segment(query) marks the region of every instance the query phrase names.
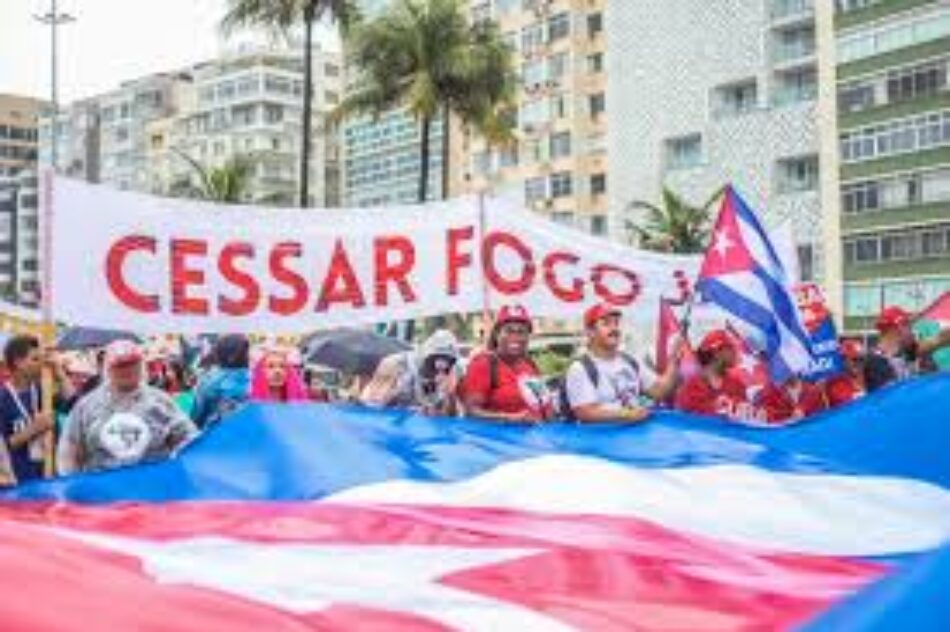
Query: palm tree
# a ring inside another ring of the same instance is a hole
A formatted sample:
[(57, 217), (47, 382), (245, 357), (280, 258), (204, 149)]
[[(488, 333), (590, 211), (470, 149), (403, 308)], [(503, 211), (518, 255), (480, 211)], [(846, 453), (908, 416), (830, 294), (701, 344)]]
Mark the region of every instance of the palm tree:
[(300, 24), (304, 29), (304, 68), (302, 118), (302, 146), (300, 171), (299, 207), (307, 207), (309, 202), (309, 191), (310, 157), (312, 149), (312, 105), (313, 97), (312, 74), (313, 31), (314, 23), (325, 16), (337, 21), (345, 35), (358, 18), (359, 14), (354, 0), (228, 0), (228, 10), (221, 22), (221, 26), (226, 34), (241, 28), (263, 28), (284, 35)]
[(463, 124), (471, 126), (490, 142), (501, 143), (511, 138), (511, 111), (516, 80), (512, 64), (512, 53), (493, 22), (469, 22), (465, 0), (396, 0), (394, 4), (372, 21), (358, 27), (352, 32), (350, 53), (361, 74), (356, 87), (336, 111), (337, 118), (350, 114), (371, 114), (376, 117), (391, 109), (405, 107), (418, 121), (420, 128), (420, 172), (418, 199), (423, 202), (427, 200), (430, 166), (430, 140), (432, 124), (441, 117), (444, 122), (443, 137), (447, 143), (449, 115), (454, 113)]
[(238, 156), (233, 157), (220, 167), (206, 167), (182, 151), (175, 150), (176, 154), (183, 158), (191, 166), (199, 184), (195, 184), (192, 178), (184, 178), (172, 183), (169, 193), (177, 197), (189, 197), (222, 203), (234, 204), (246, 201), (252, 173), (251, 163), (242, 157)]
[(712, 221), (711, 210), (726, 188), (721, 186), (704, 204), (697, 206), (691, 205), (669, 188), (664, 186), (662, 193), (663, 205), (659, 206), (646, 201), (634, 200), (627, 207), (627, 211), (640, 209), (648, 211), (646, 219), (641, 225), (629, 221), (627, 227), (639, 237), (644, 249), (685, 254), (701, 253), (705, 251)]

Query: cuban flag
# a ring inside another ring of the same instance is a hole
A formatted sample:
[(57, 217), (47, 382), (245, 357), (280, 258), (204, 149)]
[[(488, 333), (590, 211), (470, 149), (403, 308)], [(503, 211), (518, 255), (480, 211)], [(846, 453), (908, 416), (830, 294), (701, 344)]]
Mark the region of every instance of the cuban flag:
[(768, 235), (759, 220), (731, 185), (726, 190), (712, 237), (712, 242), (706, 253), (700, 272), (697, 288), (703, 302), (715, 305), (732, 319), (744, 334), (764, 341), (772, 378), (779, 382), (806, 371), (813, 361), (807, 333), (798, 310), (792, 288), (793, 283)]
[(641, 426), (516, 425), (419, 417), (407, 412), (307, 404), (247, 406), (166, 462), (29, 484), (0, 496), (0, 627), (6, 630), (291, 631), (328, 630), (709, 631), (794, 629), (832, 630), (911, 629), (947, 629), (950, 551), (941, 549), (950, 534), (950, 462), (946, 458), (950, 420), (945, 402), (950, 376), (904, 384), (794, 427), (765, 431), (665, 411)]

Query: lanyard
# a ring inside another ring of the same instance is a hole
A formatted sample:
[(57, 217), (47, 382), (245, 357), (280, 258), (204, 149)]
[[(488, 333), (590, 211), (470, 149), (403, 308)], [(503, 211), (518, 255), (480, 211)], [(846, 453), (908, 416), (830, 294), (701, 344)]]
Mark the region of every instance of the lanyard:
[(39, 397), (38, 396), (36, 384), (31, 384), (29, 392), (30, 396), (29, 401), (30, 405), (28, 410), (21, 399), (19, 393), (7, 382), (5, 386), (13, 401), (21, 415), (17, 430), (21, 430), (32, 421), (33, 417), (36, 413), (36, 408)]

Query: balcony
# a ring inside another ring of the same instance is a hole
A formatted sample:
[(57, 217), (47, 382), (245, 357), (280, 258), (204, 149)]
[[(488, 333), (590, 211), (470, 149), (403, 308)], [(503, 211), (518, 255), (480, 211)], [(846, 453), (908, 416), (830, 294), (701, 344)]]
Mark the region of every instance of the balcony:
[(811, 20), (814, 16), (814, 0), (773, 0), (770, 9), (770, 14), (773, 22), (780, 22), (784, 24), (801, 20)]
[(777, 43), (773, 48), (772, 60), (774, 65), (782, 68), (813, 63), (815, 58), (816, 49), (814, 41), (798, 41), (789, 43)]

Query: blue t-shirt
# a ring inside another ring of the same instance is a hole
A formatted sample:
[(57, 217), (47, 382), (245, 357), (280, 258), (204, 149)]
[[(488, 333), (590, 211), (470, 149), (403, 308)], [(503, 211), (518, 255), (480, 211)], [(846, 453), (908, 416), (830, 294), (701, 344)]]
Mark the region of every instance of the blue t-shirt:
[(10, 388), (2, 387), (0, 391), (0, 426), (10, 457), (12, 466), (19, 483), (43, 477), (43, 460), (40, 456), (38, 460), (31, 456), (29, 443), (16, 448), (10, 446), (10, 438), (30, 423), (30, 419), (25, 418), (24, 411), (31, 415), (35, 414), (39, 409), (42, 401), (39, 388), (28, 389), (17, 393), (19, 404), (15, 400)]

